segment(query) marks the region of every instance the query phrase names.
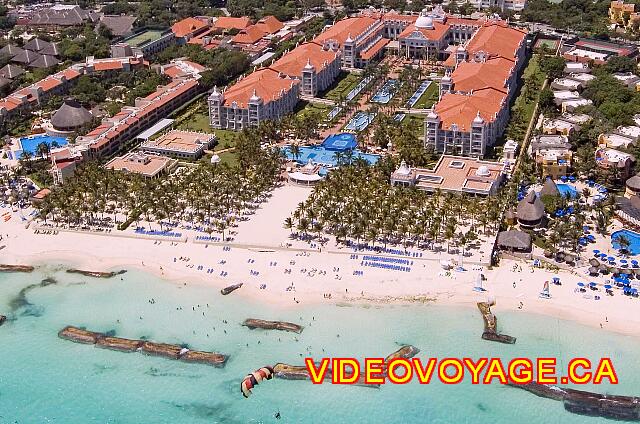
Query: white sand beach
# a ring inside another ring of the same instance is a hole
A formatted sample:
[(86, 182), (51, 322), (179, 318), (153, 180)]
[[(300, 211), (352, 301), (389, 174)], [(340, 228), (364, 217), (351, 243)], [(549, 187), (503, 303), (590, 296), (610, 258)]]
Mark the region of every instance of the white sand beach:
[[(566, 319), (624, 334), (640, 335), (640, 316), (635, 312), (637, 299), (629, 298), (616, 291), (614, 296), (607, 296), (601, 286), (606, 283), (604, 277), (594, 279), (585, 275), (585, 268), (556, 272), (534, 267), (524, 261), (502, 260), (499, 267), (491, 269), (479, 263), (481, 253), (464, 259), (464, 271), (443, 271), (440, 259), (457, 260), (458, 256), (432, 252), (420, 258), (408, 258), (410, 272), (362, 266), (363, 256), (371, 253), (357, 252), (330, 242), (321, 251), (301, 242), (294, 242), (289, 246), (289, 230), (283, 228), (282, 221), (296, 205), (306, 197), (310, 189), (287, 186), (275, 191), (273, 197), (249, 220), (240, 223), (234, 241), (224, 245), (195, 243), (192, 236), (185, 242), (160, 241), (121, 236), (60, 231), (56, 234), (36, 234), (33, 222), (28, 229), (17, 213), (1, 226), (1, 264), (60, 264), (93, 271), (101, 271), (137, 268), (160, 276), (177, 284), (208, 284), (220, 288), (241, 282), (245, 285), (231, 296), (246, 296), (286, 307), (298, 307), (321, 302), (387, 303), (394, 302), (436, 302), (440, 304), (462, 304), (475, 307), (476, 302), (494, 298), (497, 303), (494, 310), (498, 316), (501, 310), (519, 310)], [(562, 285), (551, 285), (551, 300), (538, 297), (545, 281), (550, 281), (555, 275), (560, 277)], [(596, 281), (600, 286), (600, 291), (575, 292), (578, 281)], [(484, 293), (472, 290), (480, 273), (485, 274)]]

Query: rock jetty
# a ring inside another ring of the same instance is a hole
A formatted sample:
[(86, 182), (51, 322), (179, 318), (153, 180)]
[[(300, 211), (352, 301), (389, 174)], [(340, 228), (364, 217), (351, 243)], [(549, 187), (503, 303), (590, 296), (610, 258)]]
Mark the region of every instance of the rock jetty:
[(86, 276), (97, 278), (111, 278), (117, 275), (121, 274), (126, 273), (126, 270), (123, 270), (115, 272), (103, 272), (93, 271), (74, 269), (67, 269), (66, 271), (67, 273), (80, 274)]
[(99, 348), (108, 349), (123, 352), (140, 352), (147, 355), (156, 356), (193, 363), (207, 364), (218, 367), (224, 367), (229, 356), (219, 353), (193, 350), (174, 344), (160, 343), (149, 341), (116, 337), (71, 326), (67, 326), (58, 333), (58, 337), (74, 342), (86, 344), (92, 344)]
[(530, 392), (542, 397), (563, 402), (565, 410), (576, 414), (589, 416), (600, 417), (611, 419), (629, 421), (640, 421), (640, 397), (608, 395), (549, 385), (539, 384), (535, 382), (527, 384), (509, 384), (510, 386), (519, 388)]
[(220, 290), (222, 295), (227, 295), (243, 286), (243, 283), (239, 283), (237, 284), (231, 285)]
[(477, 305), (483, 317), (484, 323), (484, 331), (482, 335), (482, 339), (490, 341), (494, 341), (507, 344), (513, 344), (516, 342), (516, 338), (508, 335), (499, 334), (497, 331), (497, 317), (491, 312), (490, 307), (494, 305), (487, 302), (479, 302)]
[(35, 268), (33, 266), (25, 265), (16, 265), (4, 264), (0, 264), (0, 272), (19, 272), (28, 273), (33, 272)]
[(244, 321), (242, 325), (247, 327), (251, 329), (259, 328), (261, 329), (272, 330), (289, 331), (289, 332), (302, 333), (303, 327), (297, 324), (288, 322), (278, 321), (270, 321), (258, 319), (249, 318)]

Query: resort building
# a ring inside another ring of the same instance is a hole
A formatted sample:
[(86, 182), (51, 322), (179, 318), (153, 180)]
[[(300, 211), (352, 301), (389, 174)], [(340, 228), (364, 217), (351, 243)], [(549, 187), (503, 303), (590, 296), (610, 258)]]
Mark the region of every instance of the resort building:
[(640, 196), (640, 175), (635, 175), (627, 180), (625, 184), (625, 197), (630, 198), (634, 196)]
[(598, 138), (598, 144), (611, 148), (617, 149), (620, 148), (627, 148), (631, 145), (636, 143), (638, 137), (632, 137), (616, 133), (602, 133)]
[(544, 205), (535, 191), (531, 190), (527, 194), (518, 204), (516, 210), (516, 214), (519, 225), (524, 229), (532, 229), (541, 226), (545, 217)]
[(483, 25), (484, 21), (460, 18), (446, 15), (441, 6), (437, 5), (431, 12), (422, 12), (413, 24), (408, 25), (398, 37), (400, 55), (409, 58), (427, 58), (446, 59), (449, 54), (448, 48), (450, 44), (462, 44), (470, 40), (479, 28)]
[(300, 80), (300, 95), (316, 96), (320, 92), (328, 88), (338, 76), (340, 72), (341, 57), (340, 52), (324, 48), (323, 46), (314, 42), (301, 44), (286, 54), (268, 67), (288, 77)]
[(82, 155), (68, 147), (61, 148), (51, 149), (50, 153), (51, 165), (50, 172), (52, 175), (54, 184), (57, 185), (63, 184), (66, 179), (71, 177), (74, 175), (77, 164), (83, 160)]
[(154, 140), (148, 140), (140, 146), (140, 150), (146, 153), (153, 153), (180, 159), (185, 159), (196, 160), (203, 156), (205, 150), (211, 148), (215, 141), (215, 135), (211, 134), (196, 132), (172, 130), (162, 135), (158, 138)]
[(622, 44), (600, 40), (580, 38), (577, 37), (564, 41), (561, 50), (565, 59), (572, 62), (590, 63), (592, 61), (596, 64), (604, 64), (611, 58), (617, 56), (621, 56), (633, 58), (637, 56), (639, 50), (636, 46), (629, 44)]
[(163, 31), (147, 29), (132, 35), (119, 42), (111, 46), (111, 57), (138, 56), (148, 57), (153, 56), (176, 42), (175, 34), (169, 29)]
[(540, 135), (532, 139), (530, 144), (528, 153), (534, 160), (536, 165), (543, 177), (550, 177), (556, 179), (566, 175), (570, 169), (572, 164), (572, 155), (571, 146), (566, 135)]
[(320, 165), (312, 163), (311, 159), (309, 159), (308, 163), (301, 167), (297, 167), (292, 169), (287, 173), (288, 177), (288, 181), (293, 184), (305, 186), (311, 186), (316, 184), (325, 178), (321, 174), (322, 167)]
[(573, 62), (567, 61), (563, 72), (566, 74), (590, 74), (592, 70), (591, 69), (588, 63), (578, 62)]
[(487, 22), (477, 31), (466, 45), (458, 48), (455, 53), (455, 70), (441, 79), (440, 88), (440, 99), (426, 116), (424, 132), (425, 147), (430, 146), (437, 152), (483, 158), (488, 147), (493, 145), (504, 129), (509, 118), (509, 104), (515, 92), (517, 76), (524, 62), (526, 33), (500, 22)]
[(232, 45), (245, 46), (252, 45), (263, 39), (275, 34), (285, 26), (275, 16), (266, 16), (261, 19), (255, 24), (242, 29), (235, 36), (231, 38), (230, 42)]
[(505, 168), (503, 164), (496, 162), (483, 161), (472, 158), (447, 155), (442, 155), (433, 169), (411, 168), (403, 161), (398, 169), (391, 174), (391, 185), (414, 186), (419, 189), (431, 192), (438, 190), (445, 192), (463, 193), (487, 196), (496, 194), (498, 189), (505, 180)]
[(71, 98), (67, 98), (59, 109), (51, 116), (50, 126), (45, 127), (47, 134), (53, 136), (66, 136), (88, 124), (92, 121), (93, 115), (76, 100)]
[(72, 68), (67, 68), (19, 90), (0, 100), (0, 126), (6, 119), (10, 119), (13, 116), (31, 111), (51, 97), (65, 95), (81, 74), (82, 73)]
[(210, 118), (210, 123), (213, 128), (219, 128), (235, 130), (240, 130), (252, 126), (256, 126), (263, 120), (276, 120), (293, 110), (298, 101), (300, 81), (286, 76), (279, 72), (269, 68), (263, 68), (241, 79), (234, 85), (221, 92), (215, 88), (208, 98)]
[[(635, 163), (636, 158), (632, 155), (621, 151), (605, 147), (600, 147), (596, 150), (595, 155), (596, 165), (601, 168), (607, 170), (611, 170), (612, 175), (617, 174), (617, 178), (624, 182), (633, 174), (633, 166)], [(612, 168), (617, 168), (617, 171), (613, 171)]]
[(123, 156), (117, 157), (105, 164), (105, 168), (125, 172), (130, 172), (140, 174), (147, 178), (155, 178), (170, 173), (177, 165), (177, 160), (162, 156), (145, 154), (138, 152), (130, 152)]
[(499, 231), (496, 242), (497, 246), (502, 250), (507, 250), (513, 252), (531, 252), (532, 246), (531, 236), (527, 232), (516, 230)]
[(165, 86), (160, 86), (155, 92), (144, 98), (137, 98), (133, 107), (125, 107), (115, 116), (103, 120), (99, 126), (84, 136), (77, 138), (76, 143), (85, 147), (88, 157), (97, 158), (108, 156), (118, 151), (122, 143), (132, 139), (143, 130), (149, 127), (192, 98), (199, 92), (200, 87), (196, 79), (179, 79), (173, 81)]
[(171, 30), (173, 33), (178, 44), (185, 44), (191, 39), (207, 31), (211, 26), (210, 19), (205, 17), (201, 18), (192, 17), (188, 17), (177, 22), (171, 26)]
[(76, 5), (58, 4), (54, 4), (50, 7), (31, 10), (26, 9), (20, 13), (21, 18), (16, 24), (31, 28), (40, 28), (48, 30), (53, 30), (73, 26), (81, 26), (87, 23), (94, 23), (99, 22), (100, 14), (90, 10), (83, 9)]
[(638, 25), (640, 21), (640, 13), (635, 12), (635, 4), (631, 3), (624, 3), (624, 1), (612, 1), (609, 10), (609, 21), (617, 26), (621, 26), (626, 30), (630, 31), (638, 29)]
[(194, 62), (182, 59), (174, 59), (168, 64), (160, 66), (159, 70), (161, 74), (167, 75), (170, 79), (185, 78), (191, 78), (198, 79), (200, 78), (200, 74), (207, 69), (203, 66)]
[(383, 49), (389, 40), (384, 37), (384, 23), (378, 17), (366, 16), (358, 16), (356, 17), (350, 17), (340, 20), (317, 36), (314, 41), (322, 45), (328, 49), (335, 50), (339, 49), (342, 53), (342, 66), (346, 68), (363, 68), (370, 61), (381, 56)]
[(251, 25), (251, 20), (247, 17), (233, 17), (221, 16), (216, 19), (214, 23), (214, 29), (221, 31), (226, 31), (234, 29), (237, 30), (241, 30), (246, 28)]
[(549, 135), (558, 134), (568, 136), (572, 133), (581, 129), (581, 126), (587, 123), (591, 120), (591, 116), (584, 114), (577, 114), (563, 113), (560, 117), (553, 119), (544, 119), (542, 129), (543, 134), (551, 134)]

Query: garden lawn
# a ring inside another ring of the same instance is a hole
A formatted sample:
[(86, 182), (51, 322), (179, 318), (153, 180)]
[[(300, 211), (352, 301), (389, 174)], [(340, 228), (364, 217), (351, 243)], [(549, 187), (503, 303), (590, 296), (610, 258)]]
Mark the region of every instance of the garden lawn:
[(434, 81), (427, 89), (419, 99), (413, 107), (417, 109), (424, 109), (432, 107), (438, 100), (439, 90), (439, 84)]

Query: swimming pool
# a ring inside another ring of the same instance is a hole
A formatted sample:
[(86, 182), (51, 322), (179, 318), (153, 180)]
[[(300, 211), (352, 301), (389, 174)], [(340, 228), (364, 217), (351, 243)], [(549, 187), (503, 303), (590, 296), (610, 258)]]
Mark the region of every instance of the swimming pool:
[(398, 81), (394, 79), (388, 79), (385, 83), (373, 96), (370, 101), (376, 103), (387, 104), (395, 94), (396, 89), (398, 85)]
[(431, 80), (427, 80), (422, 83), (413, 95), (406, 103), (406, 107), (412, 108), (415, 104), (424, 93), (431, 84)]
[[(300, 164), (307, 164), (310, 159), (312, 163), (328, 166), (337, 166), (338, 162), (336, 158), (336, 151), (329, 150), (321, 146), (300, 146), (299, 148), (300, 154), (294, 158), (289, 146), (285, 146), (283, 151), (289, 160), (294, 160)], [(376, 163), (380, 157), (379, 155), (364, 153), (354, 148), (353, 153), (353, 159), (359, 158), (363, 159), (372, 165)]]
[(565, 197), (568, 195), (571, 198), (577, 198), (578, 196), (578, 192), (575, 186), (570, 184), (563, 183), (559, 183), (557, 184), (556, 184), (559, 191), (562, 196)]
[(326, 150), (337, 151), (352, 150), (357, 147), (357, 143), (356, 136), (352, 133), (340, 133), (336, 134), (332, 134), (326, 137), (322, 144), (322, 145)]
[(376, 113), (368, 113), (360, 111), (359, 110), (345, 126), (343, 129), (347, 131), (361, 131), (365, 129), (372, 122), (375, 117)]
[(60, 147), (64, 146), (68, 144), (68, 140), (63, 137), (59, 137), (51, 136), (44, 134), (39, 134), (26, 137), (19, 138), (20, 151), (16, 151), (15, 154), (16, 158), (21, 158), (24, 151), (28, 152), (32, 155), (36, 154), (38, 147), (41, 143), (46, 143), (51, 149), (52, 145), (56, 147)]
[(626, 237), (630, 243), (628, 249), (629, 253), (632, 255), (636, 255), (640, 253), (640, 234), (626, 229), (622, 229), (611, 234), (611, 243), (614, 249), (620, 249), (620, 245), (617, 240), (621, 236)]

